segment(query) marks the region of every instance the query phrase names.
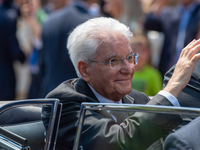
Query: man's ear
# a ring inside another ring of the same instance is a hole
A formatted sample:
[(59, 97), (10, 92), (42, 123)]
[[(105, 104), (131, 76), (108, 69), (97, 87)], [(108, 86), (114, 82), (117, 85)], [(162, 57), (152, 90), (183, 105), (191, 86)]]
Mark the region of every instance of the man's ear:
[(87, 82), (90, 80), (89, 72), (88, 69), (89, 71), (89, 66), (87, 62), (83, 61), (79, 61), (78, 64), (78, 69), (80, 74), (83, 79)]

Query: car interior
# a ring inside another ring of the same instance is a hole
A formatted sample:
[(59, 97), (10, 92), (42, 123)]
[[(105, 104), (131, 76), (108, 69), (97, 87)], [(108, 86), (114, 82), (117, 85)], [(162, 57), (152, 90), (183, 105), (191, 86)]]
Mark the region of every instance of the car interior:
[[(32, 100), (20, 100), (14, 101), (7, 103), (0, 107), (0, 149), (9, 150), (45, 150), (54, 149), (56, 141), (58, 126), (60, 119), (60, 113), (62, 108), (62, 104), (60, 104), (58, 99), (38, 99)], [(48, 106), (51, 110), (49, 122), (47, 127), (45, 127), (42, 119), (42, 108)]]

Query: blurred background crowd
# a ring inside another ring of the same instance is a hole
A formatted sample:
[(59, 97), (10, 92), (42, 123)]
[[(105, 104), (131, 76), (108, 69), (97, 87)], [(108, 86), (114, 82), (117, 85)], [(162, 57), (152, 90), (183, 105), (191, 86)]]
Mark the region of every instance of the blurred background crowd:
[(69, 33), (78, 25), (92, 18), (101, 16), (112, 17), (129, 26), (134, 35), (130, 42), (133, 51), (140, 55), (138, 64), (135, 69), (135, 72), (132, 83), (132, 87), (137, 90), (145, 93), (150, 96), (155, 95), (162, 87), (162, 79), (166, 71), (175, 64), (182, 48), (195, 38), (199, 38), (200, 20), (200, 4), (199, 0), (0, 0), (0, 100), (8, 100), (38, 98), (43, 98), (52, 90), (62, 82), (68, 79), (77, 77), (76, 73), (70, 59), (66, 48), (66, 44)]

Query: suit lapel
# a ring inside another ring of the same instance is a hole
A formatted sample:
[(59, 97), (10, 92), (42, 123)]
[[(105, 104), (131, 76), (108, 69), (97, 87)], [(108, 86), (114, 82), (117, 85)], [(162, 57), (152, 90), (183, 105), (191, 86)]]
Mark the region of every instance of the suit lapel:
[[(77, 92), (87, 96), (86, 100), (87, 98), (89, 101), (87, 102), (100, 103), (90, 88), (86, 82), (81, 78), (79, 79), (78, 79), (77, 83), (76, 81), (74, 88), (75, 86), (75, 89)], [(102, 110), (100, 111), (96, 110), (95, 112), (97, 112), (103, 116), (103, 117), (107, 118), (111, 118), (113, 119), (111, 115), (105, 110), (106, 111)]]
[(86, 82), (81, 78), (80, 79), (79, 78), (75, 84), (75, 89), (77, 92), (87, 96), (87, 98), (91, 99), (88, 101), (90, 102), (99, 103), (98, 99), (96, 97)]
[(122, 103), (129, 104), (133, 104), (134, 102), (134, 98), (133, 98), (127, 94), (128, 95), (125, 95), (122, 99)]
[[(74, 85), (75, 89), (77, 92), (87, 96), (87, 98), (91, 99), (89, 101), (89, 102), (100, 103), (92, 91), (89, 87), (87, 83), (82, 79), (81, 78), (77, 80), (76, 80), (75, 84), (74, 82), (75, 86)], [(122, 99), (122, 103), (127, 104), (133, 104), (134, 102), (134, 98), (133, 98), (127, 94), (128, 95), (125, 95)], [(110, 113), (109, 113), (106, 111), (95, 111), (97, 112), (103, 116), (107, 118), (112, 118), (113, 120), (113, 118)], [(122, 111), (124, 112), (120, 112), (123, 113), (124, 117), (125, 118), (126, 118), (134, 113), (130, 112)]]
[[(132, 97), (127, 94), (127, 95), (124, 96), (122, 100), (122, 103), (125, 104), (134, 104), (135, 101), (133, 97)], [(124, 115), (126, 118), (134, 114), (136, 112), (130, 111), (123, 111)]]

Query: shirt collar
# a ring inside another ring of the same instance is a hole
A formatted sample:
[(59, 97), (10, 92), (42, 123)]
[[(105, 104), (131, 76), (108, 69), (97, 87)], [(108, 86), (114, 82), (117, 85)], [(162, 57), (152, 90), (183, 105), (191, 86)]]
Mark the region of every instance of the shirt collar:
[(101, 103), (109, 103), (122, 104), (122, 99), (120, 100), (121, 101), (115, 102), (112, 100), (106, 98), (94, 90), (90, 85), (90, 84), (87, 83), (89, 87), (90, 87), (92, 91), (99, 101)]

